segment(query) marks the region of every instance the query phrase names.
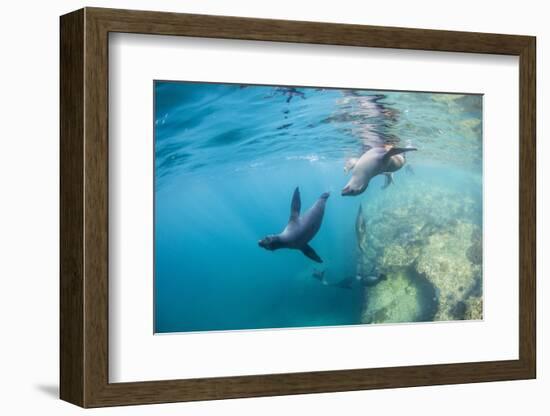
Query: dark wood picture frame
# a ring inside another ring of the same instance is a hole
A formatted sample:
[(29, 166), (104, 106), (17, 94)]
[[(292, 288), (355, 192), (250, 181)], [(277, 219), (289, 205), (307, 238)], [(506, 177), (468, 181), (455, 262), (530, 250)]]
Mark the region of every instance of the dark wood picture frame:
[[(155, 12), (85, 8), (60, 17), (60, 58), (61, 73), (60, 110), (60, 164), (60, 395), (62, 399), (83, 407), (93, 407), (261, 396), (344, 391), (536, 378), (536, 274), (536, 150), (535, 146), (536, 108), (536, 38), (524, 36), (412, 29)], [(108, 123), (108, 37), (110, 32), (287, 42), (509, 55), (519, 56), (520, 75), (519, 130), (520, 179), (519, 234), (519, 359), (515, 360), (298, 373), (123, 383), (108, 383)]]

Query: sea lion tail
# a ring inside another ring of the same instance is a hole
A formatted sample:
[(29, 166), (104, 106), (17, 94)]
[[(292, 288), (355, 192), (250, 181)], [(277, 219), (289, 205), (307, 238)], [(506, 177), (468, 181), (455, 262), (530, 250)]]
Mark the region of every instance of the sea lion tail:
[(384, 159), (388, 159), (393, 156), (404, 153), (404, 152), (417, 151), (417, 148), (411, 147), (406, 147), (402, 148), (396, 147), (390, 147), (384, 156)]
[(381, 189), (385, 189), (392, 184), (394, 184), (393, 174), (391, 173), (384, 173), (385, 177), (385, 182)]

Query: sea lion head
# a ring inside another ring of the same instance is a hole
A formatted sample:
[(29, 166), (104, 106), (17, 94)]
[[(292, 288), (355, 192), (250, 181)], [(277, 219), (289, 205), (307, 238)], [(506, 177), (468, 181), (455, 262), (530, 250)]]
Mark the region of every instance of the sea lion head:
[(359, 183), (352, 178), (344, 188), (342, 189), (341, 194), (343, 196), (354, 196), (358, 195), (362, 193), (366, 190), (368, 186), (368, 182)]
[(282, 247), (281, 240), (280, 242), (280, 237), (276, 235), (269, 235), (258, 241), (258, 245), (263, 248), (272, 251)]

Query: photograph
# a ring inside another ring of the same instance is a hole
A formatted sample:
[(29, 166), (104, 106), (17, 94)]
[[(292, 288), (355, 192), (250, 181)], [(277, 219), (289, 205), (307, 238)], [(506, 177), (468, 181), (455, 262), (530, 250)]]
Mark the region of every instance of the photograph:
[(304, 86), (260, 85), (154, 80), (154, 333), (167, 333), (289, 328), (475, 320), (483, 320), (483, 94), (385, 90)]

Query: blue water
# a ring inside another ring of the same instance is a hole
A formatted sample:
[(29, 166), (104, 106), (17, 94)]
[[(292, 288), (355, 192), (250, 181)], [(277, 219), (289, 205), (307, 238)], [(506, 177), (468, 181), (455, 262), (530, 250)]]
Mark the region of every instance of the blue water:
[[(359, 204), (396, 189), (381, 190), (383, 177), (374, 178), (366, 192), (358, 197), (341, 197), (339, 193), (348, 180), (343, 171), (346, 158), (360, 156), (366, 145), (393, 144), (416, 146), (419, 151), (409, 155), (408, 162), (414, 169), (414, 176), (398, 170), (395, 184), (413, 181), (434, 182), (464, 190), (465, 184), (480, 198), (480, 187), (470, 186), (471, 178), (481, 178), (481, 97), (443, 94), (343, 90), (339, 89), (297, 88), (296, 92), (278, 87), (176, 82), (155, 82), (155, 332), (175, 332), (359, 324), (365, 300), (362, 288), (348, 289), (322, 284), (311, 275), (316, 270), (324, 270), (328, 283), (336, 283), (356, 273), (357, 249), (355, 222)], [(302, 212), (311, 206), (323, 192), (330, 192), (322, 227), (310, 244), (324, 261), (322, 265), (315, 263), (296, 250), (267, 251), (258, 246), (258, 239), (282, 231), (288, 220), (292, 193), (298, 185), (301, 191)]]

